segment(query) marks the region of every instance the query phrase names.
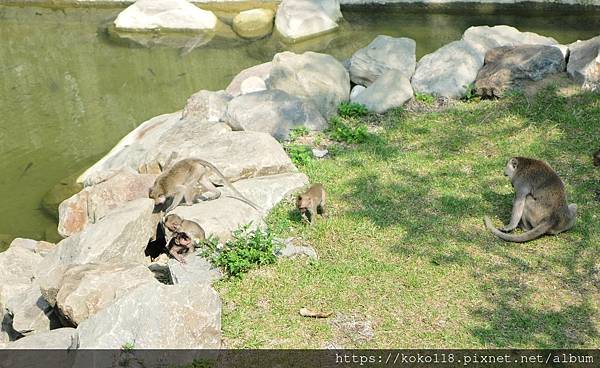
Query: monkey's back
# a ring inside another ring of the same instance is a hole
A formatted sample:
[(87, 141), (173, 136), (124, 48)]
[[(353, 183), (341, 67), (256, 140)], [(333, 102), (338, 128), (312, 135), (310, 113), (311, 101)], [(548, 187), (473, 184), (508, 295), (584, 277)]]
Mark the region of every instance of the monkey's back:
[(531, 187), (531, 194), (539, 206), (547, 208), (552, 213), (560, 213), (566, 210), (567, 206), (564, 183), (555, 171), (544, 161), (521, 157), (518, 157), (520, 169), (516, 176), (521, 180), (528, 180)]

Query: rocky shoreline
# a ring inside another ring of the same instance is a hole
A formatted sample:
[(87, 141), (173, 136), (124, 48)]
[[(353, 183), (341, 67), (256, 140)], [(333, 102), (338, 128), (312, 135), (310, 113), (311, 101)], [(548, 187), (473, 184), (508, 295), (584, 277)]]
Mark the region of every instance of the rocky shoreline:
[[(185, 265), (164, 258), (154, 263), (144, 254), (161, 218), (148, 194), (148, 190), (171, 156), (176, 153), (178, 159), (198, 157), (213, 163), (240, 192), (264, 210), (259, 212), (245, 203), (223, 195), (218, 199), (176, 208), (174, 213), (199, 223), (207, 234), (226, 240), (232, 231), (249, 222), (258, 227), (272, 208), (308, 184), (308, 178), (297, 170), (281, 145), (293, 128), (305, 127), (311, 130), (324, 130), (341, 102), (359, 102), (378, 114), (403, 105), (418, 93), (456, 100), (473, 91), (485, 96), (498, 97), (528, 81), (540, 80), (550, 75), (565, 72), (585, 89), (600, 92), (600, 37), (561, 46), (554, 39), (506, 26), (479, 26), (466, 29), (462, 37), (417, 60), (414, 39), (379, 36), (343, 63), (326, 54), (284, 52), (276, 54), (272, 61), (241, 71), (223, 91), (200, 91), (190, 97), (181, 111), (155, 117), (143, 123), (125, 137), (103, 158), (77, 178), (84, 189), (59, 205), (59, 232), (65, 239), (56, 244), (26, 239), (15, 239), (7, 251), (0, 253), (0, 348), (116, 349), (133, 342), (136, 349), (169, 348), (221, 348), (221, 300), (210, 284), (221, 274), (200, 256)], [(338, 2), (332, 1), (335, 7), (315, 9), (332, 20), (341, 14)], [(157, 279), (156, 270), (169, 272), (168, 281)], [(307, 0), (308, 8), (315, 10), (313, 1)]]

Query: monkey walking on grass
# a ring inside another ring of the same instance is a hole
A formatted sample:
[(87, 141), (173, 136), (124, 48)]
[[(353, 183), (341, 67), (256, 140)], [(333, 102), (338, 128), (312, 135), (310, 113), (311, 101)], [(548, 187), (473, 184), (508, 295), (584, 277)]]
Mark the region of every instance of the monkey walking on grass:
[[(298, 195), (296, 202), (296, 206), (299, 210), (303, 220), (312, 225), (315, 223), (317, 214), (319, 213), (325, 218), (327, 214), (325, 205), (326, 201), (326, 193), (322, 184), (318, 183), (312, 185), (305, 193)], [(308, 218), (310, 215), (310, 221)]]

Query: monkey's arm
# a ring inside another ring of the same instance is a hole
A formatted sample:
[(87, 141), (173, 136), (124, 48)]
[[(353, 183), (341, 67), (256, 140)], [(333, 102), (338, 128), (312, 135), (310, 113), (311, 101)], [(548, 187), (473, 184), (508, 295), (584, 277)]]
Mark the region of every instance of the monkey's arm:
[(510, 223), (499, 230), (505, 232), (509, 232), (517, 228), (523, 214), (525, 204), (525, 200), (528, 193), (524, 191), (520, 191), (516, 193), (515, 199), (513, 203), (513, 207), (512, 212)]

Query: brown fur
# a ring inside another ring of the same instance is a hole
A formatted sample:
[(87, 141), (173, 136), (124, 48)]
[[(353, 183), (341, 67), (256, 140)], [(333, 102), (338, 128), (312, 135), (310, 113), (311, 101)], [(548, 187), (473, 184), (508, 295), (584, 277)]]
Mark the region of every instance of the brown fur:
[(194, 241), (186, 234), (177, 232), (172, 238), (168, 244), (169, 254), (183, 264), (187, 263), (183, 255), (189, 252), (194, 250)]
[[(325, 204), (326, 202), (326, 193), (322, 184), (317, 183), (312, 185), (305, 193), (298, 195), (296, 202), (296, 205), (300, 212), (303, 220), (311, 224), (311, 225), (315, 223), (317, 213), (322, 214), (323, 218), (327, 216)], [(308, 219), (308, 215), (310, 215), (310, 220)]]
[[(505, 169), (505, 175), (509, 177), (516, 192), (510, 223), (499, 230), (493, 226), (489, 217), (485, 216), (484, 220), (487, 228), (494, 234), (504, 240), (515, 242), (526, 242), (545, 234), (550, 234), (554, 235), (572, 228), (575, 222), (577, 205), (573, 204), (567, 205), (563, 182), (552, 168), (543, 161), (522, 157), (513, 157), (508, 162)], [(525, 232), (518, 235), (514, 235), (505, 233), (514, 230), (519, 225)]]
[(175, 214), (170, 214), (165, 217), (164, 221), (164, 225), (166, 229), (173, 233), (181, 233), (185, 234), (195, 243), (201, 242), (205, 240), (205, 232), (200, 225), (193, 221), (185, 219), (183, 219), (179, 216)]

